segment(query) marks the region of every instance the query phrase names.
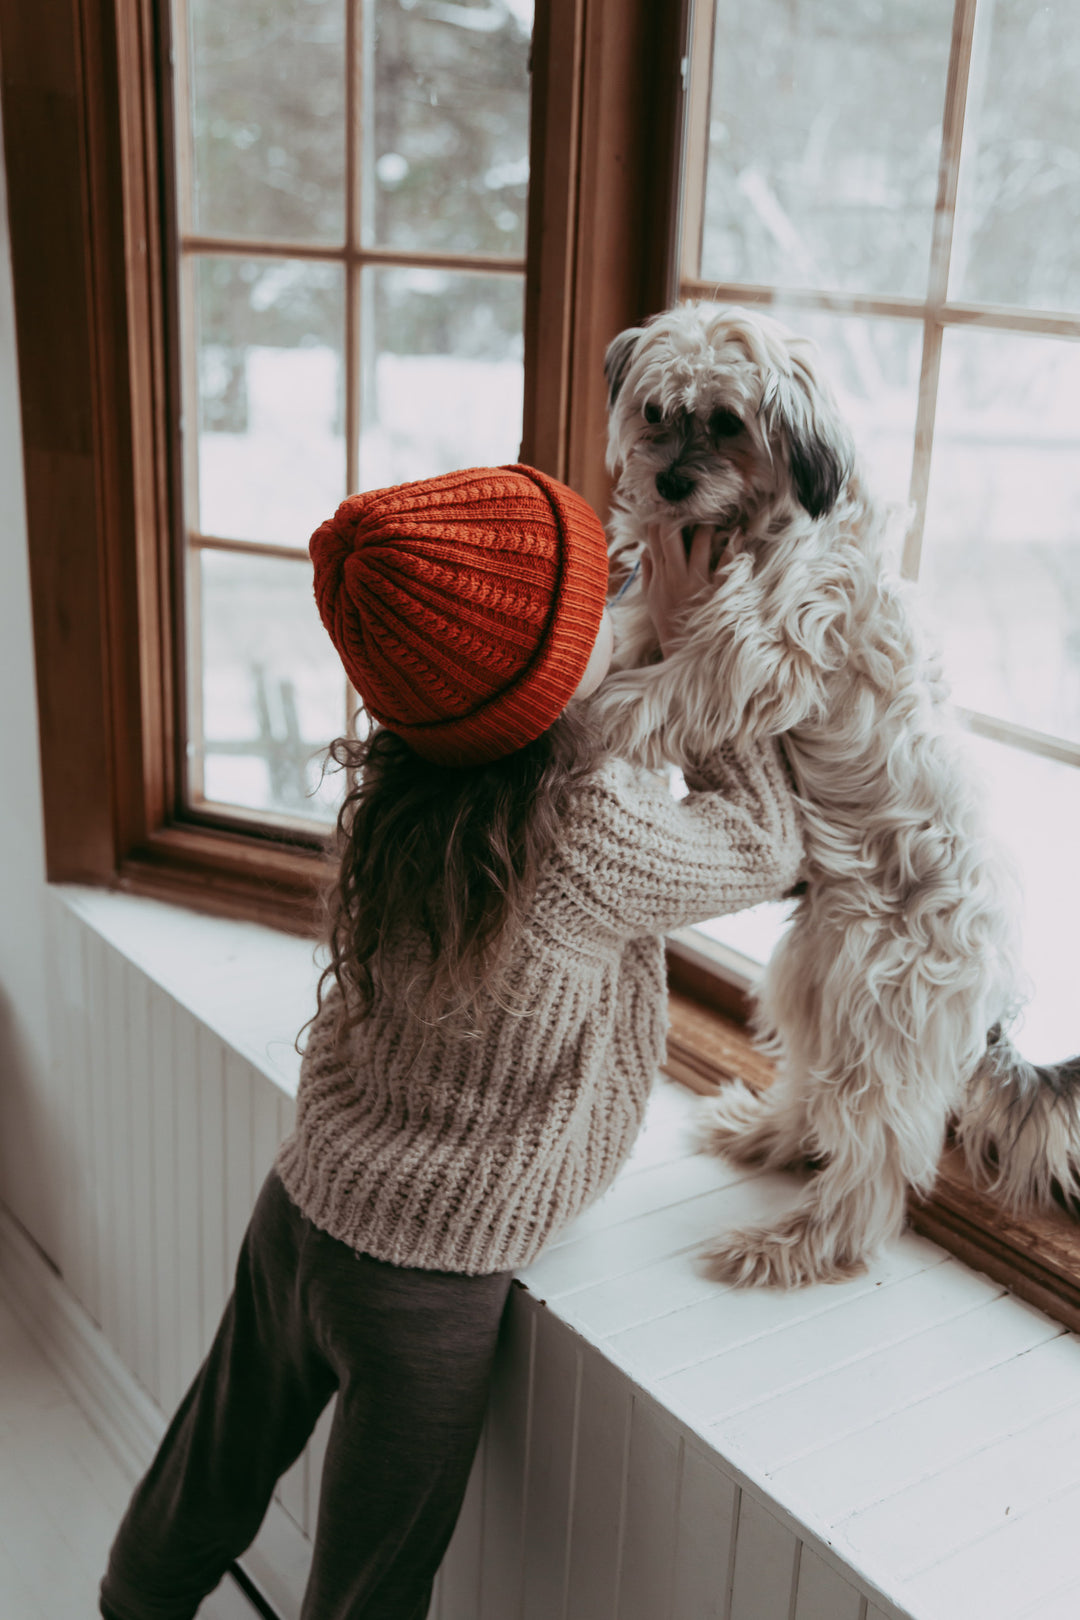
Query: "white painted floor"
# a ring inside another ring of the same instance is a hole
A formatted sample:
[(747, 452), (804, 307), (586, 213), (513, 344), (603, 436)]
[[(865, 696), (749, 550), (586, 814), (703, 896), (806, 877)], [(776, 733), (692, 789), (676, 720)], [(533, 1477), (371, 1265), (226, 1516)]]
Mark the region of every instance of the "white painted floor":
[[(93, 1620), (97, 1613), (97, 1590), (113, 1535), (127, 1503), (132, 1483), (14, 1314), (0, 1290), (0, 1617), (4, 1620)], [(199, 1620), (255, 1620), (255, 1611), (228, 1578), (199, 1610)]]

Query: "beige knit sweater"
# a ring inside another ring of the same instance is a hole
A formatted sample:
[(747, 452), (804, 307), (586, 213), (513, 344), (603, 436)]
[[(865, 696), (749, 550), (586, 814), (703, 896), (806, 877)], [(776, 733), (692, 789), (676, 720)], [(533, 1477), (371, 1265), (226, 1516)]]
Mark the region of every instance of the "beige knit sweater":
[(295, 1130), (279, 1150), (275, 1165), (291, 1198), (314, 1224), (357, 1250), (397, 1265), (478, 1274), (521, 1267), (533, 1259), (543, 1244), (606, 1188), (631, 1150), (664, 1049), (667, 1023), (663, 933), (779, 896), (796, 881), (802, 851), (796, 808), (773, 744), (742, 757), (729, 749), (714, 757), (680, 802), (658, 776), (610, 759), (577, 790), (560, 842), (545, 861), (531, 915), (517, 945), (513, 978), (525, 1012), (492, 1007), (482, 1038), (457, 1039), (429, 1031), (423, 1046), (395, 1004), (392, 982), (349, 1038), (345, 1063), (335, 1055), (333, 993), (310, 1031), (303, 1060)]

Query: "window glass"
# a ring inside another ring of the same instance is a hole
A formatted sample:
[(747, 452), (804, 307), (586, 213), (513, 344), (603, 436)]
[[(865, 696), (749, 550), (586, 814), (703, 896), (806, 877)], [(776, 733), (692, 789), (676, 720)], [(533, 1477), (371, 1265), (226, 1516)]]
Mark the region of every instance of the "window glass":
[(521, 438), (523, 385), (522, 278), (517, 275), (485, 275), (415, 267), (364, 271), (364, 292), (369, 334), (365, 343), (364, 400), (360, 456), (361, 484), (367, 488), (435, 475), (464, 466), (516, 462)]
[(945, 331), (920, 582), (924, 606), (941, 638), (956, 701), (968, 707), (1080, 745), (1080, 343), (962, 328)]
[(310, 239), (341, 242), (345, 225), (345, 0), (190, 0), (188, 59), (194, 172), (189, 207), (195, 231), (229, 237), (257, 236), (286, 242)]
[(415, 0), (366, 0), (365, 17), (368, 50), (369, 124), (363, 145), (366, 167), (365, 240), (400, 248), (503, 254), (524, 252), (528, 170), (528, 48), (532, 24), (532, 0), (498, 3), (482, 0), (441, 4)]
[(188, 521), (202, 533), (239, 540), (273, 541), (302, 547), (318, 524), (346, 494), (344, 407), (344, 279), (341, 265), (297, 260), (200, 256), (197, 262), (198, 494)]
[(192, 771), (198, 798), (292, 817), (325, 819), (334, 815), (342, 778), (336, 772), (323, 779), (319, 755), (330, 740), (346, 730), (347, 684), (342, 667), (311, 605), (312, 571), (309, 563), (204, 549), (198, 553), (200, 617), (193, 630), (201, 645), (200, 679), (197, 685), (198, 729), (192, 737)]
[(1080, 213), (1080, 121), (1077, 116), (1077, 86), (1080, 81), (1080, 21), (1075, 0), (981, 0), (977, 9), (971, 82), (960, 171), (949, 293), (957, 299), (1056, 310), (1080, 309), (1080, 259), (1076, 226)]
[[(951, 0), (917, 0), (890, 8), (872, 0), (825, 0), (812, 6), (769, 0), (751, 8), (714, 0), (712, 33), (696, 24), (684, 183), (684, 289), (698, 297), (717, 278), (729, 299), (762, 303), (793, 329), (814, 337), (877, 494), (910, 505), (909, 571), (918, 573), (923, 612), (941, 642), (954, 697), (983, 733), (969, 743), (987, 792), (989, 821), (1019, 870), (1025, 892), (1025, 959), (1034, 994), (1025, 1018), (1024, 1045), (1033, 1057), (1059, 1056), (1077, 1046), (1074, 963), (1063, 922), (1080, 902), (1080, 438), (1080, 268), (1075, 223), (1080, 202), (1080, 29), (1073, 0), (978, 0), (970, 46)], [(776, 905), (704, 925), (702, 932), (759, 962), (769, 955), (791, 909)], [(945, 186), (933, 265), (931, 235), (942, 166), (957, 161), (956, 188)]]
[(768, 311), (791, 329), (812, 338), (820, 348), (823, 365), (842, 413), (853, 430), (859, 455), (882, 499), (905, 504), (909, 496), (922, 348), (922, 330), (915, 322), (842, 315), (785, 305), (782, 293)]
[(187, 798), (192, 807), (319, 823), (331, 813), (343, 786), (340, 773), (320, 785), (313, 754), (354, 724), (355, 702), (317, 617), (306, 550), (310, 535), (349, 491), (436, 475), (459, 466), (517, 461), (522, 427), (524, 250), (528, 167), (530, 0), (174, 0), (177, 219), (186, 583)]
[(701, 278), (918, 295), (926, 274), (937, 185), (939, 145), (953, 11), (952, 0), (906, 0), (903, 5), (883, 6), (879, 0), (815, 0), (815, 4), (791, 4), (789, 0), (717, 0), (707, 150)]

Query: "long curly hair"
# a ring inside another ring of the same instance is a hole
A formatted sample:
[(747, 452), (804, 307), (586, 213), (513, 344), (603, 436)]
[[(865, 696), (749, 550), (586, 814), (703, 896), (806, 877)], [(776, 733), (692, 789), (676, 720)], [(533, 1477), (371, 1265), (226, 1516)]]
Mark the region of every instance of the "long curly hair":
[(335, 847), (336, 868), (324, 894), (324, 934), (331, 956), (318, 984), (318, 1011), (335, 985), (340, 990), (337, 1042), (370, 1013), (380, 987), (392, 979), (404, 1016), (427, 1032), (437, 1027), (466, 1037), (482, 1030), (484, 1007), (514, 1005), (508, 970), (515, 937), (534, 897), (541, 862), (553, 843), (575, 783), (590, 773), (606, 750), (584, 702), (572, 705), (538, 739), (499, 760), (470, 767), (440, 766), (422, 758), (394, 733), (378, 727), (365, 739), (340, 738), (330, 746), (329, 759), (348, 771), (352, 784), (338, 815)]

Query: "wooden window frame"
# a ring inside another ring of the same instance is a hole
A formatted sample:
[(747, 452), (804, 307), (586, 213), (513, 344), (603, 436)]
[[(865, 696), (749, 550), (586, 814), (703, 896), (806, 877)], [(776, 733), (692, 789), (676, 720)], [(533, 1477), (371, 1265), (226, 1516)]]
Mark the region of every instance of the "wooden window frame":
[[(185, 814), (178, 793), (175, 662), (180, 473), (169, 431), (180, 397), (170, 352), (169, 255), (176, 251), (162, 186), (171, 125), (161, 64), (161, 0), (0, 0), (0, 69), (15, 293), (48, 878), (114, 886), (309, 934), (324, 861), (309, 836), (213, 826)], [(675, 178), (681, 146), (691, 0), (537, 0), (532, 59), (531, 167), (526, 264), (524, 458), (577, 487), (599, 510), (606, 510), (604, 349), (616, 332), (671, 302), (678, 226)], [(1080, 1326), (1080, 1234), (1067, 1220), (1008, 1221), (948, 1161), (935, 1197), (912, 1209), (913, 1225), (1075, 1328)], [(764, 1084), (770, 1073), (745, 1034), (751, 987), (744, 971), (707, 942), (683, 935), (668, 944), (673, 1018), (668, 1070), (683, 1082), (708, 1091), (735, 1073)]]
[[(47, 867), (50, 879), (114, 885), (308, 933), (324, 864), (318, 831), (222, 824), (186, 811), (180, 795), (177, 667), (182, 468), (168, 423), (178, 420), (176, 230), (165, 203), (171, 138), (165, 0), (0, 0), (0, 49), (39, 705)], [(538, 0), (532, 54), (531, 170), (526, 277), (523, 457), (605, 506), (603, 352), (614, 333), (669, 300), (667, 272), (681, 79), (679, 9), (664, 0)]]

